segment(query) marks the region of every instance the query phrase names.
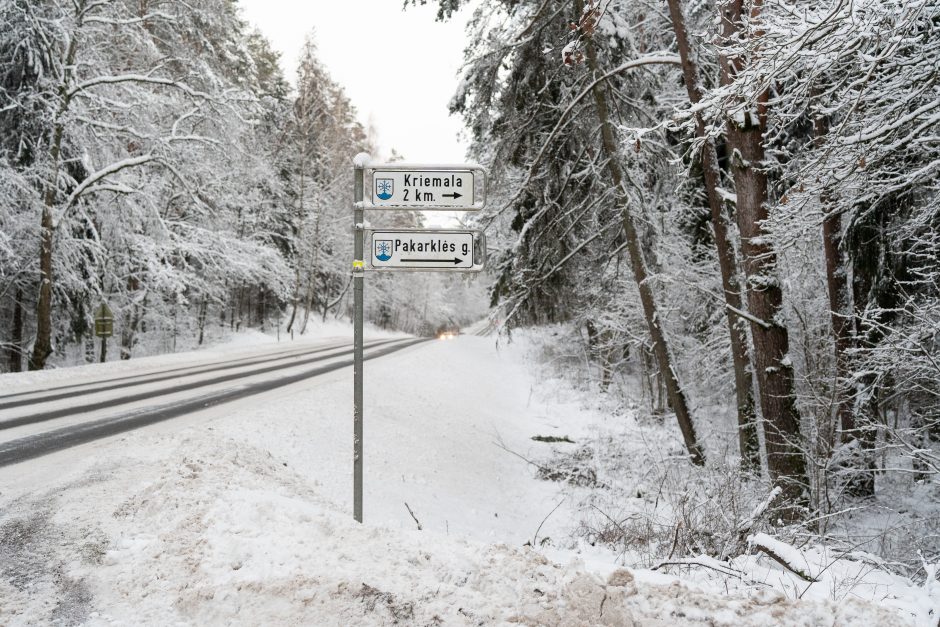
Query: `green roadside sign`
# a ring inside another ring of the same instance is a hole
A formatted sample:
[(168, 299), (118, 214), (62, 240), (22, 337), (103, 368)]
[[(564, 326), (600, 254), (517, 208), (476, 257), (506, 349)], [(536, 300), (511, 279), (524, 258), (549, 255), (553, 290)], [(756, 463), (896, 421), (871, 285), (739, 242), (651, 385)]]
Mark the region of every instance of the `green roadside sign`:
[(94, 313), (95, 321), (95, 335), (98, 337), (109, 337), (113, 336), (113, 313), (106, 303), (102, 302), (96, 309)]

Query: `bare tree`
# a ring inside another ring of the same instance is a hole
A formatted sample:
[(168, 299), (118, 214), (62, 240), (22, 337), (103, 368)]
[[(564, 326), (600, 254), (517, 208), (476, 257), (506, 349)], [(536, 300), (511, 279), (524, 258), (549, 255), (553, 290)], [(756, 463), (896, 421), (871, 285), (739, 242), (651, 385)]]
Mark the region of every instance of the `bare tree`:
[(688, 403), (672, 362), (672, 357), (652, 290), (646, 261), (631, 208), (624, 175), (621, 169), (618, 144), (610, 118), (605, 84), (601, 79), (604, 73), (600, 69), (592, 38), (596, 15), (585, 11), (581, 0), (575, 0), (576, 11), (583, 16), (580, 26), (584, 39), (587, 65), (595, 80), (591, 88), (601, 132), (601, 145), (606, 161), (607, 170), (613, 183), (634, 276), (639, 292), (644, 314), (653, 345), (653, 351), (664, 380), (671, 407), (676, 415), (686, 448), (693, 462), (700, 465), (705, 461), (704, 453), (698, 442)]
[[(754, 359), (763, 416), (768, 467), (773, 480), (782, 486), (786, 502), (794, 506), (784, 510), (789, 518), (796, 519), (801, 515), (801, 506), (806, 503), (808, 484), (800, 437), (800, 417), (795, 404), (792, 362), (789, 355), (789, 336), (782, 313), (783, 297), (776, 271), (777, 257), (764, 226), (768, 218), (768, 188), (764, 145), (767, 120), (768, 91), (763, 89), (753, 101), (740, 102), (726, 121), (727, 142), (731, 151), (730, 164), (736, 191), (736, 212), (747, 281), (748, 307)], [(759, 29), (762, 0), (752, 0), (750, 15), (744, 13), (743, 0), (730, 0), (720, 5), (723, 42), (727, 50), (734, 46), (745, 46), (762, 35)], [(728, 84), (753, 61), (741, 54), (733, 54), (720, 59), (722, 80)], [(751, 54), (760, 54), (752, 45)]]
[[(704, 121), (700, 110), (694, 110), (696, 136), (703, 141), (701, 156), (705, 189), (711, 216), (711, 221), (721, 276), (725, 305), (725, 315), (730, 339), (735, 381), (739, 448), (741, 456), (742, 468), (752, 471), (760, 469), (760, 454), (756, 422), (751, 366), (747, 346), (747, 336), (742, 324), (741, 313), (743, 309), (736, 254), (729, 239), (723, 200), (720, 193), (720, 174), (714, 138), (706, 134)], [(701, 77), (688, 37), (684, 15), (679, 0), (668, 0), (670, 15), (682, 64), (683, 75), (690, 103), (695, 107), (702, 101)]]

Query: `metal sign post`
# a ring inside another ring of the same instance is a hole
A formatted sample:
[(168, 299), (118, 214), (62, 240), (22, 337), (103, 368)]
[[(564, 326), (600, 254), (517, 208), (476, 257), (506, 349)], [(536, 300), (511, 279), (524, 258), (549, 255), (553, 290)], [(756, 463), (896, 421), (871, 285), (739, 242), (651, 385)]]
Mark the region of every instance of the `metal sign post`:
[[(354, 253), (352, 273), (354, 296), (354, 519), (361, 523), (363, 519), (363, 361), (364, 275), (366, 268), (364, 249), (365, 230), (364, 209), (477, 211), (484, 208), (486, 200), (486, 178), (482, 167), (473, 164), (445, 165), (371, 164), (369, 154), (361, 153), (354, 158), (354, 185), (353, 204), (354, 226)], [(442, 271), (479, 272), (485, 267), (485, 235), (479, 230), (442, 229), (438, 230), (410, 229), (385, 229), (372, 231), (368, 268), (370, 272), (397, 271)]]
[(364, 213), (362, 208), (364, 171), (362, 161), (357, 158), (354, 174), (354, 255), (353, 266), (354, 300), (354, 504), (354, 519), (361, 523), (363, 519), (363, 355), (364, 263), (363, 259), (364, 239)]

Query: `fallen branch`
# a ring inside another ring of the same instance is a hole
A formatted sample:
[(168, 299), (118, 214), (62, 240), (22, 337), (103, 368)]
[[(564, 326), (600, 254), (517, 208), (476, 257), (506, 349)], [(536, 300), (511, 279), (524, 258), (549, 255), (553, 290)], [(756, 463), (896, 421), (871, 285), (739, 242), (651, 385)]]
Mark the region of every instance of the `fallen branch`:
[(549, 443), (576, 443), (571, 439), (566, 435), (561, 437), (553, 436), (547, 436), (537, 435), (531, 437), (532, 440), (540, 442)]
[(744, 580), (746, 573), (742, 571), (732, 568), (718, 561), (703, 555), (698, 558), (671, 560), (662, 561), (650, 569), (655, 571), (665, 566), (693, 566), (711, 569), (722, 574), (735, 577)]
[(503, 450), (513, 455), (544, 472), (551, 472), (550, 468), (541, 465), (535, 462), (519, 453), (508, 448), (502, 440), (502, 438), (497, 435), (497, 440), (494, 444)]
[(422, 525), (416, 517), (407, 502), (403, 502), (408, 512), (411, 516), (412, 518), (415, 522), (419, 531), (423, 529)]
[(795, 563), (803, 556), (797, 549), (764, 533), (757, 533), (746, 538), (749, 544), (762, 552), (785, 568), (805, 581), (812, 583), (819, 582), (818, 578), (814, 577)]

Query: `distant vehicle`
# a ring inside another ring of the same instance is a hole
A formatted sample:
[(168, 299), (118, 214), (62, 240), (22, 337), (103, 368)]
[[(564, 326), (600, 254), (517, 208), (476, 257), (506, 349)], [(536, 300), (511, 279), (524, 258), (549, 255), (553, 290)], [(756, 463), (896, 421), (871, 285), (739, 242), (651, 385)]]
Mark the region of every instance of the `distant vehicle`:
[(460, 333), (459, 327), (455, 326), (442, 326), (437, 328), (436, 337), (441, 340), (447, 340), (456, 338)]

